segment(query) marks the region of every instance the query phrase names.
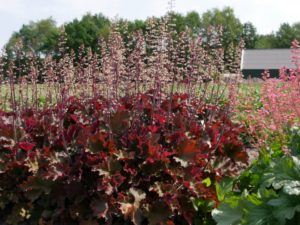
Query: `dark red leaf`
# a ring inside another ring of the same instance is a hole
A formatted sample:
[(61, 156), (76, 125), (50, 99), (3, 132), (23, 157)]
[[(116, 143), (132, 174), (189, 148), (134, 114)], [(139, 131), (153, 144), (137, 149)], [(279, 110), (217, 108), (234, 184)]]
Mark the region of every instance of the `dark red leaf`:
[(179, 145), (179, 146), (178, 150), (180, 155), (186, 157), (192, 157), (196, 155), (199, 151), (199, 147), (197, 141), (192, 139), (184, 139)]
[(120, 110), (115, 113), (110, 120), (110, 125), (113, 132), (119, 132), (126, 127), (128, 120), (130, 117), (129, 112), (124, 110)]
[(153, 117), (157, 123), (158, 122), (159, 124), (163, 124), (166, 123), (166, 117), (160, 114), (154, 114)]
[(36, 145), (32, 143), (26, 142), (19, 142), (18, 144), (20, 148), (26, 151), (29, 151), (33, 149)]
[(154, 125), (149, 125), (148, 128), (149, 129), (151, 133), (156, 133), (158, 131), (158, 127)]

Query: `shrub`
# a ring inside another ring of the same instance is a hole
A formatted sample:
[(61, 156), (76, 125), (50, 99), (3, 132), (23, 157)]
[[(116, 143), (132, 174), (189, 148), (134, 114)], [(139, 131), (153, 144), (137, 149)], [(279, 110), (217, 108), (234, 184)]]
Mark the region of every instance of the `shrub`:
[(239, 136), (242, 128), (231, 122), (226, 106), (220, 107), (207, 104), (201, 104), (196, 100), (188, 102), (185, 94), (174, 94), (171, 101), (156, 98), (151, 91), (140, 95), (123, 97), (112, 106), (110, 101), (101, 97), (94, 99), (80, 99), (73, 97), (55, 107), (36, 111), (28, 109), (21, 112), (19, 127), (13, 130), (13, 113), (1, 112), (0, 121), (0, 153), (0, 188), (0, 218), (4, 218), (9, 224), (18, 224), (24, 220), (34, 224), (101, 224), (129, 220), (136, 224), (150, 223), (191, 224), (195, 213), (193, 202), (194, 198), (217, 201), (214, 186), (208, 185), (206, 181), (213, 183), (225, 175), (233, 175), (248, 160)]
[(3, 54), (0, 58), (0, 98), (0, 133), (0, 220), (4, 220), (9, 224), (80, 224), (192, 224), (197, 213), (198, 221), (206, 217), (211, 209), (200, 206), (204, 201), (217, 206), (215, 184), (223, 176), (234, 176), (247, 164), (248, 159), (240, 135), (244, 130), (239, 124), (231, 122), (232, 106), (229, 99), (234, 95), (234, 83), (227, 92), (227, 84), (222, 82), (221, 75), (224, 71), (223, 58), (223, 50), (220, 46), (219, 31), (211, 33), (204, 45), (200, 37), (190, 37), (188, 31), (177, 34), (173, 29), (168, 16), (158, 20), (148, 19), (146, 33), (138, 32), (126, 37), (126, 28), (120, 30), (120, 23), (112, 24), (112, 29), (107, 41), (99, 40), (99, 48), (96, 53), (83, 46), (75, 52), (63, 46), (67, 39), (62, 31), (60, 39), (59, 54), (54, 56), (49, 55), (42, 59), (23, 52), (21, 46), (17, 46), (11, 61)]
[(295, 40), (292, 45), (292, 51), (293, 55), (292, 59), (295, 64), (295, 69), (280, 69), (280, 79), (270, 79), (267, 70), (263, 75), (264, 80), (261, 85), (260, 94), (253, 90), (254, 95), (250, 96), (250, 101), (240, 102), (240, 109), (247, 109), (248, 116), (240, 112), (240, 116), (244, 121), (248, 128), (248, 132), (252, 140), (252, 144), (260, 150), (258, 159), (235, 180), (230, 180), (227, 184), (230, 188), (222, 195), (221, 202), (218, 209), (214, 209), (212, 215), (219, 225), (246, 224), (274, 224), (282, 225), (286, 224), (293, 225), (299, 224), (300, 213), (299, 196), (300, 173), (299, 154), (299, 129), (298, 125), (300, 116), (299, 112), (299, 52), (299, 43)]
[(300, 207), (299, 203), (300, 197), (300, 178), (299, 149), (299, 128), (294, 127), (291, 132), (290, 145), (291, 149), (291, 155), (282, 154), (281, 156), (271, 156), (267, 154), (261, 154), (259, 159), (236, 180), (234, 185), (230, 188), (218, 209), (213, 210), (213, 216), (217, 223), (222, 225), (241, 224), (274, 224), (282, 225), (287, 224), (291, 225), (299, 223), (300, 213)]

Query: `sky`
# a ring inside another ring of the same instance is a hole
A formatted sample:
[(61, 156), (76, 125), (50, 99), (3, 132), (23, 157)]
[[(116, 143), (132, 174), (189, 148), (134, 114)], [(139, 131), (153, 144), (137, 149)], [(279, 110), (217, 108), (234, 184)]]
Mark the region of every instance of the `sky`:
[[(160, 16), (165, 14), (168, 9), (168, 0), (0, 0), (0, 48), (6, 43), (14, 31), (18, 31), (23, 24), (27, 24), (31, 21), (35, 21), (51, 17), (60, 25), (71, 21), (76, 18), (80, 18), (87, 13), (101, 13), (110, 18), (116, 17), (130, 19), (144, 19), (150, 16)], [(282, 23), (286, 22), (291, 23), (300, 22), (299, 10), (300, 6), (300, 0), (208, 0), (175, 0), (174, 11), (185, 14), (191, 11), (196, 11), (200, 14), (212, 8), (222, 8), (226, 6), (233, 8), (236, 16), (244, 23), (250, 21), (255, 25), (259, 34), (267, 34), (277, 30)]]

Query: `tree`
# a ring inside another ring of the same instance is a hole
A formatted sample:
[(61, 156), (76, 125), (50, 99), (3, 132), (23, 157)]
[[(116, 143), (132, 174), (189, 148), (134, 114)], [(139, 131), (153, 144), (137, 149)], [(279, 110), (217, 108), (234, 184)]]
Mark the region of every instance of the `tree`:
[(292, 26), (287, 23), (282, 23), (278, 31), (276, 33), (276, 38), (275, 47), (280, 48), (289, 48), (291, 44), (292, 41), (296, 38), (296, 34), (293, 26)]
[(257, 40), (255, 44), (255, 48), (258, 49), (274, 48), (276, 43), (276, 38), (273, 32), (272, 34), (264, 35), (259, 35), (257, 36)]
[(76, 19), (69, 23), (65, 24), (65, 31), (67, 35), (67, 46), (71, 49), (75, 50), (75, 51), (79, 49), (82, 44), (87, 47), (91, 47), (93, 49), (98, 49), (98, 41), (100, 36), (106, 38), (107, 38), (109, 34), (110, 20), (101, 14), (90, 15), (92, 14), (85, 14), (81, 20)]
[(132, 21), (128, 21), (128, 31), (129, 33), (133, 33), (135, 31), (142, 30), (144, 33), (146, 30), (146, 25), (145, 21), (141, 20), (136, 20)]
[(11, 52), (17, 43), (21, 40), (23, 44), (24, 52), (32, 52), (36, 54), (36, 55), (47, 54), (54, 51), (55, 47), (57, 43), (59, 35), (59, 29), (56, 25), (56, 22), (51, 18), (47, 19), (42, 20), (35, 22), (31, 22), (27, 25), (23, 25), (21, 29), (17, 32), (13, 33), (12, 37), (8, 40), (7, 47), (8, 51)]
[(222, 45), (226, 51), (230, 44), (230, 43), (234, 43), (234, 45), (238, 45), (239, 41), (242, 36), (243, 30), (243, 26), (239, 19), (235, 16), (233, 9), (229, 7), (226, 7), (222, 10), (216, 9), (206, 11), (208, 12), (203, 13), (201, 20), (201, 25), (203, 36), (206, 33), (210, 26), (219, 27), (220, 25), (223, 29), (222, 41)]
[(288, 48), (290, 47), (293, 40), (295, 39), (299, 40), (300, 38), (300, 22), (299, 22), (292, 25), (285, 23), (282, 24), (279, 29), (276, 33), (276, 43), (275, 47), (280, 48)]
[(254, 25), (250, 22), (245, 22), (243, 26), (242, 38), (244, 39), (245, 44), (245, 48), (247, 49), (251, 49), (255, 48), (255, 46), (257, 39), (258, 38), (256, 29)]
[(293, 26), (294, 31), (296, 35), (296, 39), (299, 40), (300, 40), (300, 22), (296, 22), (298, 23), (294, 23)]
[(170, 17), (171, 17), (170, 19), (171, 23), (174, 23), (176, 31), (179, 33), (183, 32), (184, 30), (185, 32), (186, 25), (185, 21), (185, 17), (181, 14), (180, 13), (170, 12)]
[(201, 26), (201, 21), (200, 17), (198, 13), (194, 11), (187, 13), (187, 15), (185, 17), (185, 22), (186, 26), (190, 28), (193, 32), (194, 33), (199, 33)]

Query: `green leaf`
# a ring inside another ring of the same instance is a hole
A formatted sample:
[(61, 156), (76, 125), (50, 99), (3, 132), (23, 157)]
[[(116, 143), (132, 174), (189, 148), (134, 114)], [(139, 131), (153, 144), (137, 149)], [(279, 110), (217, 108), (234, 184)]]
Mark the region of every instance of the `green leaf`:
[(299, 180), (300, 182), (300, 168), (292, 157), (287, 157), (287, 156), (282, 158), (274, 160), (270, 165), (270, 166), (265, 172), (263, 177), (262, 178), (262, 183), (263, 187), (268, 187), (272, 186), (274, 189), (278, 190), (289, 184), (292, 181)]
[(262, 200), (259, 195), (258, 195), (254, 193), (254, 194), (249, 195), (248, 194), (247, 199), (251, 204), (256, 205), (258, 206), (262, 204)]
[(300, 155), (300, 127), (298, 126), (296, 126), (291, 128), (290, 141), (288, 147), (289, 145), (289, 149), (291, 149), (291, 152), (293, 156), (297, 156)]
[(245, 213), (245, 221), (247, 221), (247, 224), (256, 225), (261, 225), (272, 224), (274, 221), (274, 217), (272, 214), (272, 210), (273, 208), (265, 203), (274, 198), (278, 196), (277, 195), (275, 191), (271, 189), (259, 189), (258, 192), (247, 196), (246, 197), (243, 202)]
[(273, 213), (274, 217), (278, 219), (282, 224), (285, 224), (285, 219), (292, 219), (294, 216), (296, 211), (300, 212), (300, 199), (299, 197), (291, 196), (288, 195), (282, 192), (281, 191), (280, 197), (269, 201), (268, 204), (274, 207)]
[(232, 193), (233, 181), (233, 179), (229, 177), (225, 177), (218, 183), (216, 183), (216, 187), (217, 197), (219, 201), (224, 201), (225, 197), (227, 193)]
[(210, 187), (211, 185), (211, 180), (208, 176), (206, 179), (202, 180), (202, 184), (203, 183), (207, 186), (205, 187)]
[(243, 211), (241, 207), (234, 207), (236, 208), (231, 207), (228, 203), (221, 203), (219, 208), (212, 211), (212, 215), (214, 219), (217, 223), (217, 225), (233, 225), (240, 224), (241, 221), (243, 216)]
[(247, 209), (246, 217), (247, 219), (247, 224), (252, 225), (262, 225), (271, 224), (271, 221), (275, 220), (272, 214), (272, 207), (268, 206), (265, 204), (258, 205), (251, 203), (250, 204), (248, 203), (246, 207)]
[(197, 210), (207, 211), (211, 212), (215, 207), (215, 201), (211, 200), (201, 199), (201, 198), (199, 199), (193, 199), (193, 205), (196, 211)]

